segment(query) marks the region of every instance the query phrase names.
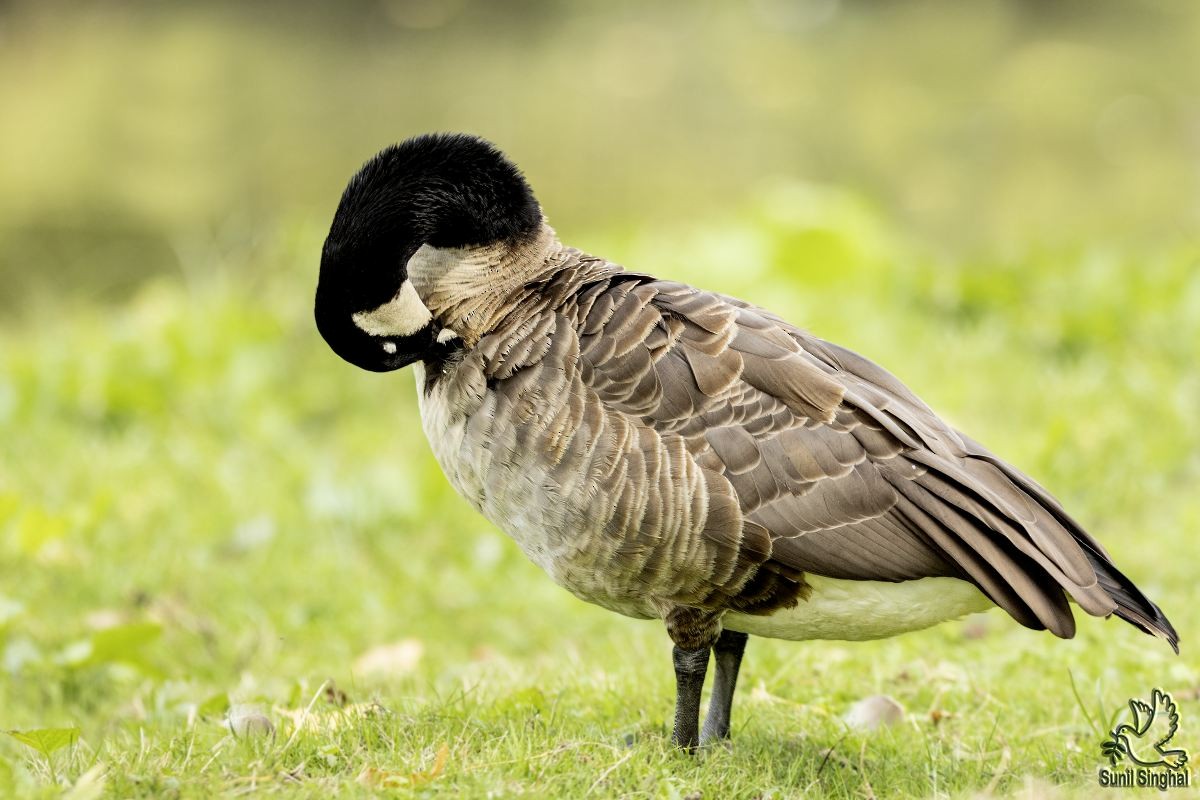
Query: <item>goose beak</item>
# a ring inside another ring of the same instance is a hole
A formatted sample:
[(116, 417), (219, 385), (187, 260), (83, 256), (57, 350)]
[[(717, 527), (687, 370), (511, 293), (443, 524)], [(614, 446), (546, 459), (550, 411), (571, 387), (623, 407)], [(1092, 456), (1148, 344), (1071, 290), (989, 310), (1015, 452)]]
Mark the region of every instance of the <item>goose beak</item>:
[[(356, 366), (373, 372), (387, 372), (399, 369), (425, 358), (437, 345), (437, 327), (431, 322), (411, 335), (403, 336), (369, 337), (372, 342), (366, 346), (365, 352), (355, 358), (339, 353), (345, 359)], [(372, 343), (379, 350), (375, 353), (369, 352)]]
[(346, 317), (331, 318), (318, 307), (315, 316), (319, 332), (331, 349), (344, 360), (364, 370), (381, 373), (397, 370), (425, 358), (438, 346), (439, 327), (431, 321), (409, 335), (375, 335), (365, 332)]

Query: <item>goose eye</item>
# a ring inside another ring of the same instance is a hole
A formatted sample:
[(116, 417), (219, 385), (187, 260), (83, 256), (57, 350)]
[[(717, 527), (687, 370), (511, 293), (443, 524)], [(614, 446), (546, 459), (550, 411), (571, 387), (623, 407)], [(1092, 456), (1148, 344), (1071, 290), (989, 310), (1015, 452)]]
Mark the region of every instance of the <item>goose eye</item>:
[(385, 341), (382, 343), (382, 347), (385, 353), (390, 354), (395, 354), (397, 351), (397, 344), (392, 341)]

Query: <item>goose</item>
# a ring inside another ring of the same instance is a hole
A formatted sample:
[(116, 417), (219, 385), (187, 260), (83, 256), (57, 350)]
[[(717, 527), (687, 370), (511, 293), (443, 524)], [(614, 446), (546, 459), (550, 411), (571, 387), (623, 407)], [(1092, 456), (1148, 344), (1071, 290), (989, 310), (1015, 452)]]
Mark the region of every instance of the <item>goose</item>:
[[(1091, 616), (1120, 618), (1178, 648), (1177, 633), (1163, 613), (1114, 564), (1106, 550), (1038, 483), (944, 421), (890, 372), (751, 303), (625, 268), (560, 243), (521, 171), (495, 145), (469, 134), (420, 135), (378, 152), (349, 180), (322, 249), (315, 299), (315, 326), (334, 353), (359, 368), (382, 373), (413, 365), (422, 425), (438, 463), (457, 492), (508, 536), (558, 584), (583, 600), (633, 618), (661, 620), (671, 641), (676, 690), (672, 743), (686, 750), (727, 739), (739, 667), (749, 635), (792, 640), (867, 640), (897, 635), (998, 606), (1021, 625), (1071, 639), (1076, 629), (1071, 603)], [(715, 662), (713, 691), (702, 731), (699, 703), (710, 659)]]

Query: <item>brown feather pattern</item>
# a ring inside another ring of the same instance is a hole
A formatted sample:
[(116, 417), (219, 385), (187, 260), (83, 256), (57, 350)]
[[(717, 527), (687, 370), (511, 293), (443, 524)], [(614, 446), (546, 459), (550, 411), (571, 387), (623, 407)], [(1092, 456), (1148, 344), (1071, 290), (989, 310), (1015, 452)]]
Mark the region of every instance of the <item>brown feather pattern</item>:
[[(1174, 642), (1169, 623), (1044, 489), (947, 425), (891, 374), (857, 354), (825, 342), (746, 302), (641, 275), (563, 247), (553, 253), (554, 269), (513, 294), (499, 323), (479, 333), (477, 344), (430, 372), (426, 389), (448, 413), (426, 425), (441, 462), (460, 489), (497, 523), (517, 515), (558, 534), (521, 545), (560, 582), (586, 599), (637, 616), (664, 616), (679, 607), (767, 614), (805, 597), (804, 573), (853, 580), (900, 581), (948, 575), (972, 582), (1021, 624), (1069, 638), (1075, 630), (1068, 597), (1091, 615), (1115, 613)], [(467, 447), (484, 453), (466, 458)]]

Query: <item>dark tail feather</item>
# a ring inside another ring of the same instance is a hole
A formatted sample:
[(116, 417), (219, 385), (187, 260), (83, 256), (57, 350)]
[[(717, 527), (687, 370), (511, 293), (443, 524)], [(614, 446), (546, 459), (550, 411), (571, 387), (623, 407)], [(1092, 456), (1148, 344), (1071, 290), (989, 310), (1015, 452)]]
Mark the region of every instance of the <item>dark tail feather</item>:
[(970, 455), (985, 460), (998, 468), (1053, 515), (1075, 538), (1096, 574), (1100, 586), (1117, 604), (1116, 615), (1148, 634), (1159, 637), (1168, 642), (1175, 652), (1179, 653), (1177, 632), (1158, 606), (1151, 601), (1122, 573), (1112, 563), (1101, 544), (1085, 531), (1062, 507), (1052, 495), (1034, 480), (997, 457), (977, 442), (960, 433)]
[(1150, 600), (1123, 574), (1110, 562), (1086, 543), (1081, 541), (1081, 545), (1097, 575), (1099, 584), (1117, 604), (1116, 615), (1148, 634), (1160, 637), (1167, 641), (1177, 655), (1179, 651), (1177, 632), (1158, 606)]

